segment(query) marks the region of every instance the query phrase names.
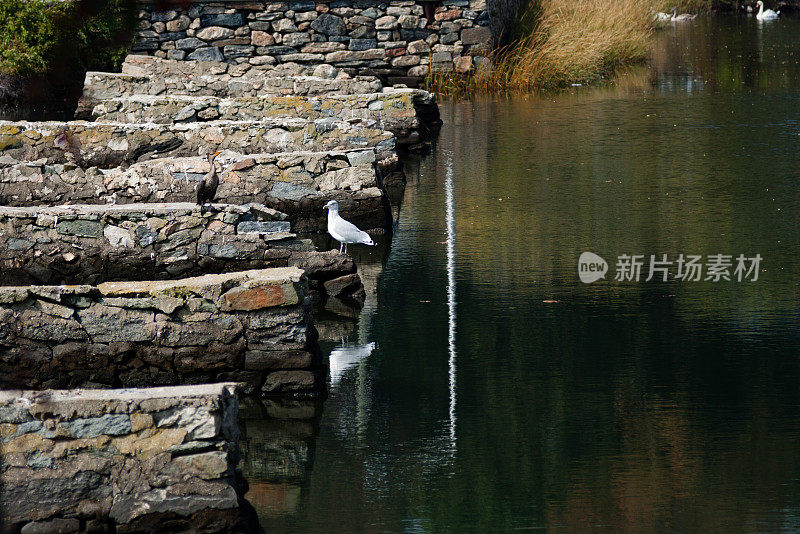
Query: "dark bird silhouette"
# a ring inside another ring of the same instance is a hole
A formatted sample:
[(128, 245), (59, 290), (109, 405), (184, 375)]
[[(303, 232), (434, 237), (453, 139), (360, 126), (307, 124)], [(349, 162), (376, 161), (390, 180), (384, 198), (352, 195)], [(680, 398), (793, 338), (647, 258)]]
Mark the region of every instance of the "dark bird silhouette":
[(219, 184), (219, 178), (216, 171), (215, 160), (220, 153), (219, 151), (208, 155), (208, 159), (210, 166), (210, 170), (203, 178), (199, 184), (197, 191), (197, 204), (201, 206), (201, 210), (206, 203), (211, 203), (213, 200)]

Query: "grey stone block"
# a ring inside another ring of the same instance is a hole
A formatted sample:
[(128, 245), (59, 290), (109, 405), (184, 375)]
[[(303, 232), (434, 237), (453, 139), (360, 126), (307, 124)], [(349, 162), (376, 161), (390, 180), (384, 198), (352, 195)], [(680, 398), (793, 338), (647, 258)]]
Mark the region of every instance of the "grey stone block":
[(377, 48), (378, 44), (376, 39), (351, 39), (349, 45), (349, 50), (355, 51), (366, 50), (370, 49)]
[(319, 17), (313, 22), (311, 24), (311, 28), (320, 33), (331, 36), (332, 35), (344, 35), (347, 29), (343, 19), (337, 16), (326, 13)]
[(199, 48), (189, 54), (186, 59), (190, 60), (211, 61), (220, 61), (224, 60), (224, 56), (218, 47), (207, 47), (203, 48)]
[(239, 13), (225, 14), (227, 13), (216, 14), (204, 15), (200, 18), (201, 26), (214, 26), (237, 27), (242, 26), (244, 23), (243, 15)]

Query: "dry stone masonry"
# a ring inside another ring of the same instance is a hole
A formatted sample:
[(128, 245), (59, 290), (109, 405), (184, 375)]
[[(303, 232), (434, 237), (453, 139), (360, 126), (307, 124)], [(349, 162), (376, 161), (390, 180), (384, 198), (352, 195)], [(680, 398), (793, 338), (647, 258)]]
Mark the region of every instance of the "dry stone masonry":
[(264, 119), (256, 121), (240, 121), (224, 120), (172, 124), (96, 122), (18, 122), (0, 121), (0, 164), (42, 160), (46, 163), (69, 163), (85, 168), (93, 167), (108, 168), (162, 156), (187, 156), (207, 153), (222, 149), (234, 150), (244, 154), (269, 152), (314, 151), (375, 148), (379, 160), (395, 160), (395, 136), (380, 128), (374, 119), (362, 119), (342, 120), (330, 117), (313, 120), (295, 119)]
[(293, 267), (248, 271), (155, 282), (110, 282), (98, 285), (0, 287), (0, 388), (65, 388), (82, 386), (105, 387), (138, 387), (233, 381), (246, 383), (245, 393), (261, 395), (313, 395), (321, 391), (321, 357), (312, 318), (308, 284), (302, 270)]
[(418, 2), (410, 0), (379, 1), (369, 0), (313, 0), (252, 2), (231, 0), (218, 2), (197, 0), (172, 4), (172, 9), (159, 2), (144, 2), (139, 15), (139, 24), (134, 49), (136, 53), (177, 60), (208, 60), (266, 66), (294, 63), (309, 65), (327, 64), (361, 74), (377, 74), (390, 84), (402, 83), (415, 86), (433, 70), (454, 70), (463, 72), (486, 67), (492, 38), (486, 0), (451, 0)]
[[(0, 270), (5, 286), (0, 288), (0, 388), (16, 389), (0, 393), (0, 524), (14, 532), (230, 532), (243, 530), (235, 388), (253, 397), (315, 399), (324, 392), (323, 364), (312, 316), (313, 304), (353, 317), (366, 294), (353, 260), (337, 251), (321, 252), (297, 233), (325, 231), (324, 203), (335, 198), (347, 218), (374, 234), (389, 231), (393, 220), (386, 190), (396, 191), (404, 182), (400, 156), (424, 144), (440, 123), (435, 101), (430, 93), (398, 85), (415, 85), (432, 70), (485, 68), (490, 37), (484, 0), (448, 0), (433, 2), (352, 0), (276, 2), (145, 2), (141, 8), (134, 55), (127, 57), (121, 73), (88, 73), (75, 122), (0, 122)], [(296, 484), (311, 458), (305, 429), (299, 439), (281, 436), (278, 445), (298, 456), (289, 473), (255, 436), (247, 447), (249, 470), (261, 474), (267, 492), (272, 484)], [(206, 155), (216, 152), (220, 184), (213, 207), (202, 209), (193, 202), (198, 181), (210, 170)], [(52, 388), (93, 388), (60, 392)]]
[[(382, 232), (391, 225), (391, 214), (386, 194), (382, 186), (385, 173), (376, 168), (377, 157), (373, 149), (344, 151), (253, 154), (246, 156), (226, 150), (216, 159), (223, 170), (217, 196), (231, 203), (240, 204), (260, 203), (287, 214), (294, 232), (324, 232), (326, 221), (323, 205), (332, 198), (338, 200), (343, 216), (366, 231)], [(194, 199), (198, 182), (210, 169), (206, 157), (172, 157), (148, 160), (125, 167), (84, 169), (73, 164), (51, 164), (41, 161), (0, 163), (0, 204), (15, 206), (57, 205), (67, 202), (92, 204), (96, 203), (111, 204), (178, 202), (190, 202)], [(386, 164), (397, 166), (397, 159)]]
[(270, 96), (227, 98), (208, 96), (174, 95), (163, 96), (135, 95), (103, 100), (96, 104), (92, 111), (92, 119), (107, 122), (171, 124), (177, 122), (204, 122), (222, 120), (258, 121), (269, 118), (298, 118), (313, 120), (328, 118), (351, 119), (372, 119), (379, 127), (394, 133), (400, 144), (411, 144), (419, 141), (419, 121), (416, 108), (429, 108), (434, 104), (431, 94), (425, 91), (412, 89), (387, 89), (381, 93), (305, 97), (291, 96)]
[(175, 61), (148, 56), (130, 55), (123, 64), (121, 73), (87, 72), (82, 97), (81, 109), (90, 109), (96, 101), (133, 94), (163, 95), (162, 94), (229, 97), (268, 96), (314, 96), (364, 94), (379, 92), (382, 88), (380, 80), (373, 76), (350, 76), (329, 65), (319, 65), (312, 68), (294, 63), (287, 63), (277, 67), (253, 65), (247, 63), (235, 64), (213, 61)]
[[(215, 205), (204, 210), (190, 202), (165, 204), (75, 205), (46, 208), (16, 208), (0, 207), (0, 268), (6, 276), (6, 283), (24, 284), (35, 283), (97, 283), (110, 280), (147, 280), (275, 266), (313, 267), (313, 290), (324, 293), (318, 299), (327, 296), (353, 300), (352, 304), (363, 303), (363, 289), (358, 278), (353, 278), (355, 267), (349, 258), (334, 251), (327, 253), (316, 252), (310, 240), (296, 238), (284, 214), (256, 204), (238, 205)], [(337, 292), (327, 295), (329, 287)]]
[(239, 459), (238, 404), (234, 384), (220, 383), (211, 385), (119, 390), (27, 391), (0, 391), (0, 520), (6, 531), (37, 532), (154, 532), (168, 524), (171, 531), (232, 532), (240, 522), (239, 505), (243, 488), (234, 470)]
[(19, 283), (96, 283), (107, 280), (130, 279), (137, 280), (196, 274), (198, 270), (220, 271), (241, 265), (249, 268), (254, 263), (270, 264), (273, 260), (286, 262), (292, 251), (314, 250), (309, 242), (296, 239), (284, 214), (259, 205), (218, 205), (203, 212), (198, 205), (186, 203), (171, 204), (81, 205), (40, 208), (16, 208), (0, 207), (0, 270), (13, 280), (19, 279)]

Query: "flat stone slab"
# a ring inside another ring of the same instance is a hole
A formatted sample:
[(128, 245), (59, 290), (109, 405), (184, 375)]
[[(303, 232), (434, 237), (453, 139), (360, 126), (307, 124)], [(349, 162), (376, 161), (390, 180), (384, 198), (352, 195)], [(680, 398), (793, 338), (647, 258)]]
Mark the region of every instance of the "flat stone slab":
[(71, 163), (84, 168), (96, 167), (107, 168), (163, 156), (189, 156), (227, 149), (245, 153), (272, 153), (292, 151), (320, 151), (375, 148), (379, 159), (393, 159), (396, 141), (394, 135), (381, 129), (374, 120), (354, 119), (345, 121), (332, 118), (311, 120), (282, 118), (253, 121), (215, 121), (200, 123), (178, 123), (167, 125), (148, 123), (137, 124), (108, 122), (22, 122), (0, 121), (0, 157), (7, 161), (37, 161), (43, 159), (45, 163)]
[[(217, 159), (221, 182), (216, 196), (218, 200), (239, 204), (259, 202), (286, 213), (296, 232), (324, 232), (326, 228), (326, 212), (322, 207), (331, 198), (339, 201), (342, 215), (364, 230), (388, 229), (391, 221), (387, 208), (388, 202), (380, 181), (381, 173), (376, 168), (377, 157), (374, 149), (363, 150), (242, 155), (232, 151), (224, 151)], [(199, 180), (209, 171), (207, 158), (196, 156), (147, 160), (124, 168), (85, 170), (73, 164), (49, 164), (42, 161), (18, 163), (11, 159), (5, 167), (0, 157), (0, 205), (15, 206), (53, 205), (69, 201), (82, 203), (183, 202), (194, 200)]]
[(72, 532), (83, 522), (112, 525), (127, 529), (146, 528), (169, 516), (183, 517), (187, 524), (195, 516), (213, 520), (232, 529), (238, 520), (241, 491), (234, 473), (239, 456), (238, 403), (235, 383), (134, 389), (88, 390), (0, 391), (0, 499), (5, 527), (24, 532)]
[[(180, 203), (164, 203), (158, 204), (140, 203), (104, 205), (100, 204), (88, 205), (68, 205), (45, 207), (16, 207), (0, 206), (0, 218), (40, 218), (40, 222), (47, 222), (47, 218), (60, 218), (64, 221), (77, 219), (82, 220), (97, 220), (101, 217), (119, 219), (131, 217), (135, 220), (154, 217), (178, 217), (191, 214), (200, 215), (201, 209), (197, 204), (188, 202)], [(246, 215), (256, 217), (262, 217), (266, 220), (286, 220), (285, 214), (261, 205), (231, 205), (215, 204), (214, 209), (218, 210), (217, 217), (224, 217), (224, 213), (239, 215)]]
[(129, 387), (202, 383), (230, 380), (245, 382), (244, 392), (262, 395), (293, 394), (313, 395), (321, 391), (321, 359), (312, 322), (308, 280), (297, 266), (206, 275), (182, 279), (155, 281), (111, 282), (95, 285), (29, 286), (0, 286), (0, 388), (66, 388), (82, 386), (108, 387), (117, 383)]
[(206, 69), (202, 74), (163, 73), (151, 74), (137, 74), (94, 72), (88, 72), (85, 79), (84, 90), (80, 105), (81, 109), (90, 109), (98, 101), (132, 94), (209, 96), (226, 97), (252, 97), (269, 95), (280, 96), (308, 96), (365, 94), (380, 91), (383, 86), (377, 78), (369, 76), (334, 79), (311, 76), (282, 76), (272, 72), (252, 69), (252, 71), (236, 76), (225, 73), (210, 75)]
[[(77, 414), (80, 418), (99, 417), (108, 413), (135, 413), (144, 400), (149, 408), (161, 411), (181, 405), (205, 406), (212, 410), (221, 407), (223, 395), (234, 396), (237, 384), (233, 382), (223, 383), (143, 388), (50, 390), (45, 392), (37, 390), (12, 389), (0, 390), (0, 423), (12, 422), (20, 416), (8, 416), (9, 411), (27, 411), (34, 416), (42, 412), (63, 417), (70, 417)], [(17, 406), (15, 410), (9, 410), (8, 405)]]
[(358, 118), (375, 120), (379, 127), (391, 131), (400, 139), (404, 139), (420, 128), (416, 108), (424, 106), (436, 106), (433, 94), (417, 89), (388, 89), (383, 92), (361, 94), (305, 97), (295, 96), (269, 96), (226, 98), (177, 95), (170, 94), (158, 96), (135, 94), (101, 101), (92, 109), (92, 118), (99, 121), (132, 122), (152, 122), (160, 124), (169, 124), (175, 122), (202, 122), (220, 119), (225, 120), (261, 120), (267, 118), (300, 118), (312, 120), (323, 118), (349, 119)]
[[(285, 62), (279, 65), (259, 65), (246, 62), (234, 63), (210, 60), (176, 60), (143, 55), (130, 54), (125, 59), (121, 67), (121, 74), (145, 76), (180, 76), (184, 78), (214, 77), (218, 79), (237, 78), (259, 78), (271, 77), (284, 79), (297, 78), (309, 78), (344, 81), (362, 80), (380, 83), (376, 76), (361, 76), (351, 77), (344, 72), (330, 65), (312, 65), (293, 62)], [(383, 86), (379, 85), (378, 90)]]

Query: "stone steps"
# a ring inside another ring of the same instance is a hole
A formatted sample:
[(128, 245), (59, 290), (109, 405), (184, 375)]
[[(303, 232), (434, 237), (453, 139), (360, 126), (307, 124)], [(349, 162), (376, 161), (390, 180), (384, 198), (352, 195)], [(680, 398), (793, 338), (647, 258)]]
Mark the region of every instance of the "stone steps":
[(320, 354), (312, 319), (308, 283), (300, 268), (282, 268), (251, 270), (160, 281), (133, 281), (63, 286), (0, 286), (0, 388), (76, 387), (87, 382), (104, 388), (117, 384), (128, 387), (233, 381), (246, 383), (245, 391), (266, 395), (281, 393), (313, 394), (322, 390)]
[[(391, 226), (391, 217), (381, 178), (383, 173), (375, 168), (375, 150), (369, 149), (350, 151), (304, 152), (242, 155), (226, 150), (217, 159), (221, 182), (215, 198), (219, 201), (236, 204), (260, 203), (287, 214), (295, 232), (324, 232), (326, 227), (326, 212), (321, 208), (330, 198), (339, 201), (342, 215), (365, 231), (384, 230)], [(118, 167), (104, 170), (93, 168), (86, 170), (71, 164), (49, 164), (38, 161), (0, 165), (0, 204), (10, 206), (58, 205), (67, 202), (92, 204), (99, 203), (118, 203), (190, 202), (195, 199), (198, 182), (207, 173), (209, 166), (205, 156), (159, 158), (135, 163), (126, 168)]]
[(0, 270), (4, 275), (4, 283), (17, 285), (98, 283), (110, 280), (148, 280), (271, 267), (295, 266), (306, 270), (314, 299), (320, 302), (332, 296), (354, 307), (360, 306), (365, 296), (353, 260), (337, 251), (317, 252), (310, 239), (299, 239), (291, 230), (291, 225), (284, 214), (258, 204), (234, 205), (218, 204), (203, 210), (194, 203), (134, 204), (73, 205), (49, 207), (0, 207)]
[(204, 122), (216, 120), (256, 121), (268, 118), (299, 118), (313, 120), (324, 118), (349, 119), (374, 119), (378, 127), (391, 131), (402, 145), (417, 142), (420, 124), (416, 108), (435, 106), (434, 97), (426, 91), (415, 89), (388, 89), (383, 92), (351, 95), (337, 95), (308, 97), (286, 96), (266, 96), (233, 98), (203, 97), (183, 95), (134, 95), (102, 100), (92, 108), (91, 118), (99, 121), (132, 123), (137, 122), (151, 122), (159, 124), (168, 124), (176, 122)]
[(74, 121), (70, 122), (20, 122), (0, 121), (0, 165), (8, 165), (18, 161), (35, 161), (43, 159), (45, 163), (72, 163), (83, 168), (97, 167), (108, 168), (158, 157), (173, 156), (188, 156), (227, 149), (246, 154), (295, 151), (321, 151), (375, 148), (378, 160), (396, 161), (394, 134), (381, 129), (373, 120), (354, 119), (348, 121), (329, 118), (310, 120), (285, 118), (256, 121), (215, 121), (203, 123), (178, 123), (169, 125)]

